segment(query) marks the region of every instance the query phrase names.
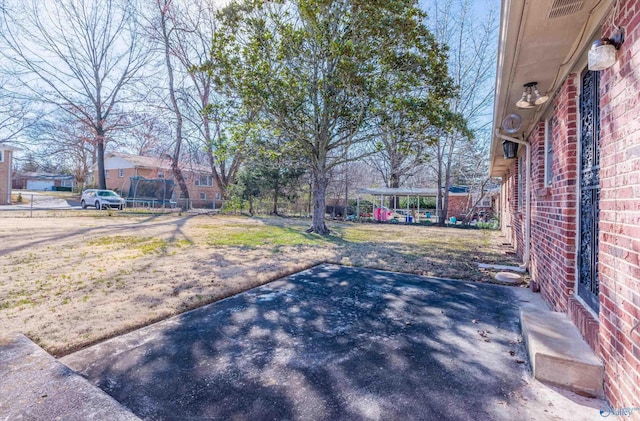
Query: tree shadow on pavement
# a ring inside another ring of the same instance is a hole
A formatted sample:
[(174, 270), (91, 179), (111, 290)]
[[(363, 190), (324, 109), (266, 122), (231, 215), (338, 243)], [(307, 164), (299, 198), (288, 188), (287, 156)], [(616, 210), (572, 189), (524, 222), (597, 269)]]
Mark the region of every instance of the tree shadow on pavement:
[(518, 419), (523, 417), (514, 401), (526, 369), (524, 346), (520, 343), (516, 302), (509, 288), (330, 265), (322, 265), (105, 342), (61, 359), (144, 419), (164, 420), (243, 419), (456, 419)]

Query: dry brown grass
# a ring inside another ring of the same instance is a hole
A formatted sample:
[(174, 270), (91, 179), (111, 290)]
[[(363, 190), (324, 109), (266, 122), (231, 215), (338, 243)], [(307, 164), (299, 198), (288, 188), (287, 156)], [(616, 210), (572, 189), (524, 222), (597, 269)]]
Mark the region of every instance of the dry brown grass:
[(109, 337), (228, 296), (322, 262), (329, 262), (440, 277), (490, 282), (491, 274), (477, 270), (477, 262), (512, 263), (501, 248), (499, 233), (494, 231), (391, 225), (332, 223), (333, 235), (326, 238), (304, 233), (309, 221), (277, 218), (264, 219), (210, 215), (188, 216), (106, 216), (61, 216), (45, 218), (3, 218), (0, 230), (0, 331), (19, 331), (26, 334), (52, 354), (61, 355)]

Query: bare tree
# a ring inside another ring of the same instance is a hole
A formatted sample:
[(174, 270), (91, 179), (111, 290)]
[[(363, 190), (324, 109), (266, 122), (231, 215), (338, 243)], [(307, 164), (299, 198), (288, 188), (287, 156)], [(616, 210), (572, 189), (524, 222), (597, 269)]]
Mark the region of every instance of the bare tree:
[(126, 99), (126, 87), (135, 83), (148, 59), (148, 50), (143, 38), (138, 35), (136, 27), (137, 13), (134, 0), (97, 1), (89, 0), (73, 0), (9, 2), (5, 0), (2, 6), (2, 29), (0, 33), (1, 53), (8, 65), (5, 70), (22, 83), (23, 90), (30, 93), (36, 99), (53, 106), (66, 113), (85, 127), (90, 127), (97, 151), (99, 186), (105, 189), (104, 158), (105, 146), (109, 132), (120, 129), (121, 105)]
[(118, 134), (111, 142), (128, 151), (137, 155), (144, 156), (153, 156), (157, 157), (165, 155), (170, 148), (171, 138), (172, 136), (170, 123), (155, 113), (143, 112), (130, 112), (126, 117), (126, 122), (127, 128)]
[(29, 138), (35, 140), (40, 147), (35, 154), (43, 161), (52, 160), (58, 168), (63, 168), (72, 172), (78, 186), (82, 190), (87, 180), (89, 169), (97, 160), (97, 150), (92, 128), (85, 125), (80, 121), (74, 118), (72, 114), (59, 111), (42, 119), (29, 130)]
[[(468, 127), (475, 135), (475, 142), (488, 141), (482, 132), (491, 124), (491, 114), (496, 51), (497, 21), (497, 9), (486, 9), (483, 14), (479, 11), (472, 13), (474, 2), (470, 0), (459, 0), (444, 2), (432, 0), (426, 5), (430, 12), (428, 25), (438, 39), (450, 46), (449, 61), (449, 73), (459, 88), (459, 95), (451, 101), (452, 112), (461, 114), (467, 122)], [(444, 223), (448, 208), (448, 191), (452, 178), (452, 167), (456, 159), (473, 159), (461, 154), (461, 146), (470, 141), (468, 133), (456, 130), (449, 132), (440, 132), (435, 142), (429, 149), (430, 162), (435, 174), (438, 191), (437, 201), (439, 210), (438, 223)]]
[(181, 29), (176, 24), (177, 21), (176, 14), (180, 11), (173, 0), (156, 0), (158, 14), (155, 21), (159, 26), (157, 36), (163, 55), (168, 85), (168, 108), (173, 115), (175, 124), (174, 133), (173, 153), (171, 155), (171, 167), (173, 175), (181, 192), (181, 197), (185, 199), (188, 207), (189, 194), (185, 178), (182, 172), (181, 166), (182, 150), (184, 139), (184, 115), (183, 108), (185, 105), (183, 99), (179, 98), (179, 90), (176, 81), (175, 58), (176, 40), (177, 34)]
[(7, 80), (0, 79), (0, 144), (5, 143), (20, 143), (19, 139), (22, 133), (30, 127), (37, 119), (32, 114), (28, 101), (26, 101), (11, 89)]
[(494, 185), (493, 180), (488, 176), (489, 172), (489, 163), (487, 158), (489, 154), (489, 142), (467, 142), (461, 146), (460, 152), (452, 167), (452, 179), (458, 184), (469, 186), (469, 191), (468, 202), (466, 206), (467, 210), (462, 222), (467, 225), (475, 213), (478, 207), (488, 192), (490, 187)]
[(198, 139), (198, 148), (204, 151), (214, 179), (225, 193), (234, 181), (244, 157), (244, 146), (246, 142), (246, 133), (238, 133), (237, 129), (250, 123), (254, 118), (254, 113), (248, 113), (243, 110), (241, 99), (231, 97), (229, 91), (222, 93), (214, 73), (204, 68), (211, 65), (211, 42), (214, 36), (218, 22), (218, 8), (216, 2), (204, 2), (197, 0), (183, 0), (179, 8), (175, 6), (169, 17), (174, 28), (174, 38), (171, 47), (172, 54), (181, 65), (181, 71), (186, 74), (191, 84), (184, 89), (185, 107), (184, 118), (194, 130), (194, 137)]

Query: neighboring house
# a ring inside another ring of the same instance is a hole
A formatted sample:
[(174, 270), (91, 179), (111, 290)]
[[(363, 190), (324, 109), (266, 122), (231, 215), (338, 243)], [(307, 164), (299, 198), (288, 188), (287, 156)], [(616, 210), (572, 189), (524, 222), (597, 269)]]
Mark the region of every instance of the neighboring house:
[(12, 163), (13, 153), (19, 150), (18, 148), (5, 144), (0, 144), (0, 205), (4, 205), (11, 204), (12, 176)]
[(47, 191), (55, 190), (56, 188), (61, 187), (73, 189), (75, 186), (75, 178), (73, 175), (41, 173), (35, 172), (24, 172), (16, 171), (14, 173), (12, 185), (14, 189), (40, 190)]
[[(640, 407), (640, 332), (634, 329), (640, 321), (640, 30), (640, 0), (503, 0), (502, 5), (494, 115), (496, 131), (491, 150), (490, 176), (502, 178), (500, 206), (503, 232), (511, 241), (552, 310), (565, 313), (605, 365), (605, 394), (613, 408)], [(588, 70), (588, 54), (594, 41), (615, 36), (617, 26), (623, 29), (626, 39), (617, 52), (613, 46), (599, 47), (591, 55), (591, 68), (604, 67), (598, 71)], [(502, 144), (504, 139), (520, 145), (513, 159), (506, 159), (504, 153), (514, 153), (513, 143)], [(529, 82), (537, 82), (538, 93)]]
[(492, 201), (493, 192), (488, 190), (483, 193), (482, 198), (479, 197), (481, 193), (480, 191), (471, 191), (470, 187), (466, 186), (451, 186), (449, 189), (448, 207), (447, 218), (455, 217), (462, 221), (472, 209), (475, 203), (475, 209), (473, 209), (473, 215), (469, 215), (470, 219), (474, 219), (474, 215), (488, 215), (493, 212)]
[[(163, 178), (173, 180), (173, 174), (171, 170), (171, 161), (167, 159), (134, 155), (117, 152), (112, 152), (105, 155), (105, 175), (107, 189), (117, 190), (127, 197), (132, 177), (143, 177), (147, 179), (158, 179)], [(222, 199), (222, 190), (216, 183), (211, 174), (211, 169), (205, 166), (184, 164), (182, 171), (186, 181), (190, 199), (194, 207), (210, 207), (217, 201), (216, 207), (219, 207)], [(91, 167), (93, 180), (97, 180), (97, 164)], [(179, 188), (176, 183), (174, 194), (179, 195)]]

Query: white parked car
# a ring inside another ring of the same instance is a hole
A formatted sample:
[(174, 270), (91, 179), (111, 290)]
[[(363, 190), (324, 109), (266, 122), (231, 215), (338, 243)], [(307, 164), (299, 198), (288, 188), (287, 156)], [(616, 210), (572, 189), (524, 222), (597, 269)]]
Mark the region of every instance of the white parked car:
[(88, 189), (82, 193), (81, 204), (82, 208), (85, 209), (89, 206), (94, 206), (97, 210), (109, 208), (116, 208), (120, 210), (124, 209), (125, 205), (125, 200), (112, 190)]

